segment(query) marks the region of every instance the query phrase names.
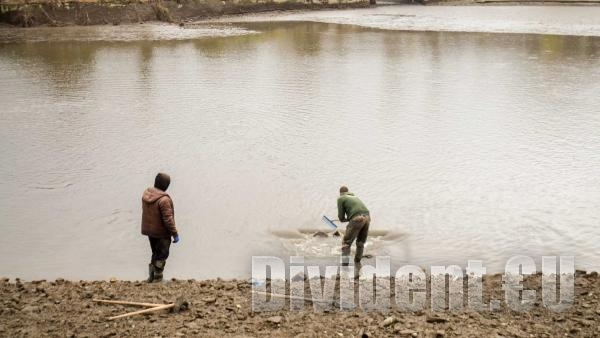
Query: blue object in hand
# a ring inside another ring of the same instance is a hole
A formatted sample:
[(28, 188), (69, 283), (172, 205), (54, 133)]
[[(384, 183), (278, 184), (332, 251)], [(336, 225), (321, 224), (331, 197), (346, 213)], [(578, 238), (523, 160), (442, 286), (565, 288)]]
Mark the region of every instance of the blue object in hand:
[(173, 243), (178, 243), (180, 239), (178, 234), (176, 235), (174, 235), (173, 238)]
[(338, 227), (332, 222), (334, 221), (330, 219), (326, 216), (324, 215), (323, 214), (322, 221), (330, 227), (335, 230), (337, 230)]

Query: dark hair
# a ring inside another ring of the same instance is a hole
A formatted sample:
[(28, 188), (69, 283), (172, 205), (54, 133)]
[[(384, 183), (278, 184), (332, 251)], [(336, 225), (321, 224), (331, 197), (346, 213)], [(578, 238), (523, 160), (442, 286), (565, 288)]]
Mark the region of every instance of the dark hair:
[(345, 193), (349, 191), (348, 189), (349, 188), (345, 186), (341, 186), (339, 190), (341, 194), (342, 193)]
[(166, 191), (170, 183), (170, 177), (168, 174), (164, 173), (158, 173), (155, 178), (155, 180), (154, 187), (163, 191)]

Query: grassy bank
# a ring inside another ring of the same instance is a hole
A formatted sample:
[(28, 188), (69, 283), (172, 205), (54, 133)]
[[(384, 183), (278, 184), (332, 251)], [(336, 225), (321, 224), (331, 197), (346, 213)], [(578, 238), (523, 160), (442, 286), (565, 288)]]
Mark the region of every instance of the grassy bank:
[[(503, 300), (499, 311), (476, 312), (467, 309), (465, 295), (465, 310), (453, 312), (431, 312), (428, 301), (421, 312), (400, 312), (394, 305), (392, 289), (392, 309), (390, 313), (333, 310), (325, 313), (315, 313), (307, 301), (303, 311), (290, 311), (286, 309), (274, 312), (253, 312), (251, 305), (251, 286), (247, 281), (231, 280), (209, 280), (205, 281), (177, 280), (162, 284), (126, 281), (87, 281), (73, 282), (63, 280), (26, 282), (2, 280), (0, 287), (2, 307), (0, 319), (0, 335), (10, 337), (48, 336), (53, 337), (162, 336), (164, 337), (193, 336), (221, 337), (226, 336), (250, 337), (267, 336), (289, 337), (293, 336), (308, 337), (336, 336), (340, 337), (363, 336), (461, 337), (465, 336), (482, 337), (496, 336), (511, 337), (591, 337), (600, 334), (600, 279), (597, 273), (575, 275), (575, 302), (568, 311), (560, 313), (549, 312), (541, 302), (541, 275), (530, 276), (525, 282), (526, 288), (537, 291), (537, 299), (532, 309), (524, 313), (514, 312), (506, 307), (501, 275), (484, 277), (483, 301), (487, 303), (491, 299)], [(169, 303), (182, 296), (189, 304), (187, 309), (178, 313), (163, 312), (108, 321), (107, 317), (140, 309), (132, 306), (98, 304), (91, 300), (97, 298), (156, 303)]]

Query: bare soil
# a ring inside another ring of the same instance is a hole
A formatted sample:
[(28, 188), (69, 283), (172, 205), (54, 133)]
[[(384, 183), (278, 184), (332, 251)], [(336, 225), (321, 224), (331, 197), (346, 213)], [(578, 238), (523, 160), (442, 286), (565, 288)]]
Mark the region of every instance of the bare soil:
[(235, 15), (282, 10), (313, 10), (333, 8), (355, 8), (370, 7), (368, 0), (335, 4), (291, 1), (281, 2), (269, 2), (255, 3), (251, 1), (236, 3), (214, 0), (199, 1), (195, 0), (161, 0), (153, 2), (130, 2), (126, 0), (112, 0), (104, 2), (69, 2), (67, 7), (66, 3), (52, 1), (37, 3), (27, 3), (16, 5), (6, 5), (6, 9), (0, 12), (0, 23), (23, 27), (41, 26), (96, 25), (113, 25), (159, 21), (183, 24), (182, 23), (227, 15)]
[[(252, 285), (246, 280), (172, 280), (165, 283), (150, 284), (137, 281), (82, 281), (76, 282), (63, 280), (26, 282), (4, 279), (0, 282), (0, 337), (107, 337), (111, 336), (164, 337), (192, 336), (215, 337), (231, 336), (244, 337), (274, 336), (279, 337), (373, 337), (396, 336), (429, 337), (600, 337), (600, 278), (597, 273), (587, 274), (579, 272), (575, 277), (575, 302), (568, 311), (560, 313), (549, 312), (541, 302), (541, 275), (530, 276), (525, 282), (526, 287), (537, 291), (537, 300), (532, 310), (522, 313), (509, 310), (503, 300), (500, 311), (476, 312), (468, 309), (465, 301), (465, 309), (457, 312), (433, 312), (427, 307), (419, 312), (402, 312), (393, 306), (389, 313), (365, 312), (358, 308), (351, 311), (335, 309), (324, 313), (317, 313), (312, 310), (311, 302), (305, 302), (305, 311), (291, 311), (287, 308), (273, 312), (254, 312), (251, 305)], [(94, 303), (94, 298), (156, 303), (169, 303), (182, 296), (188, 303), (188, 308), (178, 313), (161, 312), (109, 321), (107, 317), (141, 309), (131, 306)], [(486, 303), (491, 299), (504, 300), (501, 275), (496, 275), (483, 278), (483, 299)]]

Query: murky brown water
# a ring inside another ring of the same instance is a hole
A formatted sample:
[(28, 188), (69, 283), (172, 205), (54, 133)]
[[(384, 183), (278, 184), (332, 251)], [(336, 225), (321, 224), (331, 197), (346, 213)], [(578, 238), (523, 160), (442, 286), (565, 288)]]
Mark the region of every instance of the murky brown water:
[(346, 184), (369, 205), (373, 215), (372, 229), (403, 234), (394, 240), (371, 240), (370, 253), (391, 255), (396, 264), (466, 264), (468, 259), (482, 259), (490, 271), (499, 269), (512, 254), (527, 254), (539, 261), (541, 255), (574, 254), (577, 267), (600, 270), (600, 113), (600, 38), (566, 36), (382, 31), (335, 24), (281, 23), (217, 27), (216, 35), (247, 35), (209, 38), (201, 34), (174, 39), (149, 25), (151, 40), (127, 27), (96, 27), (84, 33), (71, 28), (47, 33), (2, 30), (0, 49), (0, 143), (0, 216), (3, 235), (0, 239), (0, 275), (33, 278), (144, 278), (149, 249), (146, 239), (139, 234), (140, 195), (159, 169), (173, 175), (171, 190), (183, 241), (174, 247), (166, 269), (169, 276), (202, 278), (249, 276), (252, 255), (303, 254), (335, 258), (336, 251), (311, 240), (304, 243), (272, 234), (296, 228), (327, 228), (319, 221), (322, 214), (334, 216), (338, 185)]

